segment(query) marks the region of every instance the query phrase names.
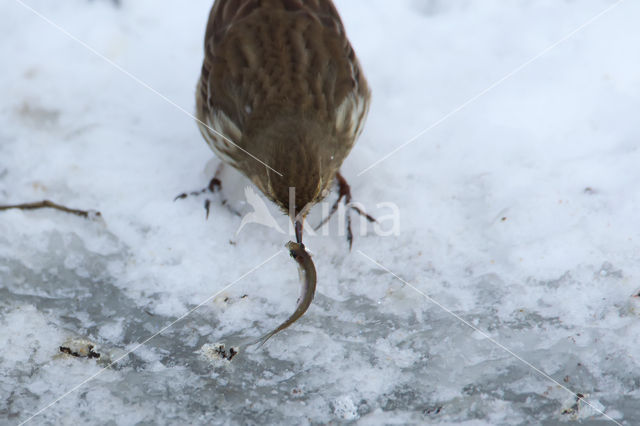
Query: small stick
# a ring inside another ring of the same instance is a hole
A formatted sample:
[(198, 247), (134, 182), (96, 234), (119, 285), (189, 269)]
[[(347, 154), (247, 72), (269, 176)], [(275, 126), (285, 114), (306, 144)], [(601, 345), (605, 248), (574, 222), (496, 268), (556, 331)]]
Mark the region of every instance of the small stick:
[(47, 208), (50, 208), (77, 215), (88, 219), (92, 215), (101, 216), (101, 213), (69, 208), (55, 203), (49, 200), (44, 200), (39, 202), (27, 203), (11, 205), (0, 205), (0, 211), (12, 209), (31, 210)]

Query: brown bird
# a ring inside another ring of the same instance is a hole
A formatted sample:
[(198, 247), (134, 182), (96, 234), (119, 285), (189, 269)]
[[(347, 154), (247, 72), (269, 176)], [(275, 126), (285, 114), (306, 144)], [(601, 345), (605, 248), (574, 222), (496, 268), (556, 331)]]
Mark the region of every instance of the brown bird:
[[(216, 0), (211, 10), (205, 36), (205, 55), (196, 96), (198, 125), (206, 141), (223, 162), (232, 166), (249, 178), (267, 196), (294, 220), (297, 240), (301, 244), (303, 221), (310, 208), (327, 196), (335, 178), (340, 186), (340, 197), (332, 210), (343, 197), (348, 204), (350, 197), (349, 188), (339, 169), (361, 131), (369, 107), (370, 91), (355, 54), (347, 37), (340, 16), (331, 0)], [(296, 189), (290, 197), (290, 188)]]

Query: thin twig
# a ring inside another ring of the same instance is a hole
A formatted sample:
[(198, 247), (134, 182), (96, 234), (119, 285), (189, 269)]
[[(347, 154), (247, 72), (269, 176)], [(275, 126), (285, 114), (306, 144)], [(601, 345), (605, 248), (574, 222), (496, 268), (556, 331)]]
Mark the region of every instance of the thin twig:
[(70, 208), (53, 202), (49, 200), (45, 200), (37, 202), (27, 203), (11, 205), (0, 205), (0, 211), (12, 209), (29, 210), (41, 209), (46, 208), (50, 208), (69, 213), (74, 214), (85, 218), (89, 218), (92, 216), (101, 216), (101, 213), (98, 211), (88, 211)]

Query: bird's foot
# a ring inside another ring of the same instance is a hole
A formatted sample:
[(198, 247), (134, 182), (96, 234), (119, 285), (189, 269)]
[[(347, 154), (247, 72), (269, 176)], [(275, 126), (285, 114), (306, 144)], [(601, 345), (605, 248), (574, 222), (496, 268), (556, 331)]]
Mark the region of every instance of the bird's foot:
[[(199, 196), (205, 194), (214, 194), (217, 192), (221, 191), (222, 184), (218, 176), (219, 173), (216, 173), (216, 176), (214, 176), (206, 187), (202, 189), (197, 191), (185, 192), (180, 194), (174, 198), (174, 202), (180, 199), (185, 199), (191, 196)], [(204, 202), (204, 206), (206, 213), (206, 218), (208, 219), (210, 211), (211, 202), (211, 198), (206, 198)], [(226, 204), (226, 200), (222, 199), (222, 205)]]
[(346, 216), (346, 235), (350, 250), (351, 250), (353, 241), (353, 234), (351, 228), (351, 211), (355, 211), (370, 222), (376, 222), (375, 218), (365, 212), (360, 206), (350, 204), (352, 198), (350, 186), (340, 172), (336, 172), (336, 180), (338, 185), (339, 197), (332, 206), (328, 215), (313, 230), (317, 230), (326, 224), (338, 209), (340, 204), (344, 199), (344, 204), (347, 209)]

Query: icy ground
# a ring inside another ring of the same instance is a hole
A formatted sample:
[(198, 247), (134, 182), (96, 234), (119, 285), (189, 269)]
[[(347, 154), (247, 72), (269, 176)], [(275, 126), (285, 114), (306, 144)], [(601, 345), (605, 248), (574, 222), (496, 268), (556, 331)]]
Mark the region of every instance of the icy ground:
[[(627, 0), (591, 22), (612, 0), (413, 0), (343, 0), (336, 2), (372, 87), (374, 100), (365, 132), (343, 167), (356, 199), (376, 216), (390, 213), (376, 204), (396, 203), (400, 216), (399, 235), (356, 235), (352, 253), (333, 219), (329, 236), (306, 237), (319, 273), (318, 291), (311, 309), (300, 321), (261, 348), (241, 353), (230, 362), (215, 359), (215, 342), (230, 343), (269, 331), (293, 312), (298, 291), (296, 267), (282, 249), (289, 236), (253, 223), (236, 235), (241, 219), (212, 195), (212, 216), (205, 221), (202, 196), (174, 202), (176, 194), (206, 186), (217, 164), (190, 117), (13, 0), (0, 3), (0, 204), (49, 199), (72, 207), (99, 210), (103, 216), (89, 220), (51, 210), (0, 212), (0, 424), (16, 424), (32, 418), (32, 424), (107, 424), (314, 423), (359, 421), (363, 424), (613, 424), (599, 410), (624, 425), (640, 424), (640, 297), (640, 190), (640, 1)], [(211, 0), (120, 0), (25, 0), (28, 5), (189, 112), (194, 110), (194, 90), (202, 55), (201, 42)], [(230, 173), (225, 179), (224, 197), (244, 213), (242, 180)], [(364, 174), (358, 173), (445, 116), (445, 120)], [(204, 305), (141, 347), (137, 346), (205, 301)], [(576, 402), (572, 392), (583, 394), (592, 406)], [(575, 35), (544, 51), (585, 24)]]

